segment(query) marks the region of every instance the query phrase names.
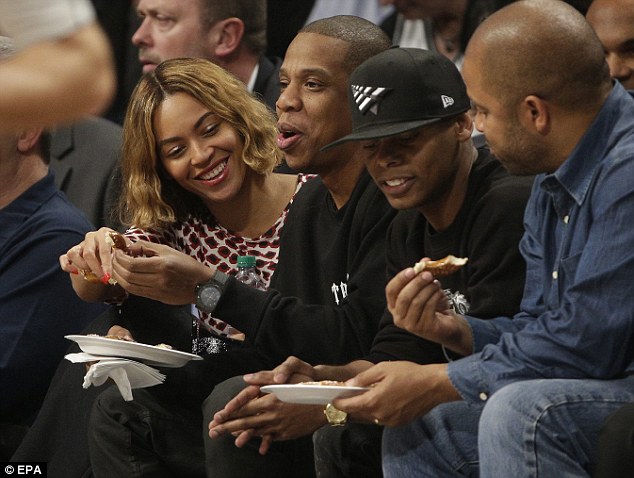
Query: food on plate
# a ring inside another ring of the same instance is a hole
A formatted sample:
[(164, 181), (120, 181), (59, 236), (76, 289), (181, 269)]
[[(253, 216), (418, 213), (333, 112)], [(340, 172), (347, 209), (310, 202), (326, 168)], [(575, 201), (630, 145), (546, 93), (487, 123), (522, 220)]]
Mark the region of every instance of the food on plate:
[(441, 259), (433, 261), (427, 261), (423, 260), (416, 263), (413, 267), (416, 275), (425, 270), (431, 272), (434, 277), (441, 277), (450, 275), (466, 264), (469, 258), (459, 258), (452, 255), (449, 255)]
[(172, 350), (173, 348), (173, 347), (167, 344), (163, 343), (160, 343), (156, 345), (156, 347), (164, 349)]
[(125, 341), (130, 342), (137, 342), (132, 339), (115, 335), (105, 335), (105, 339), (106, 338)]
[(132, 339), (126, 338), (121, 336), (108, 334), (109, 335), (102, 336), (98, 334), (87, 334), (87, 336), (92, 337), (98, 337), (124, 341), (131, 342), (137, 342)]
[(330, 386), (345, 386), (347, 385), (343, 382), (339, 381), (327, 380), (323, 380), (321, 381), (317, 381), (301, 382), (302, 385), (311, 385)]

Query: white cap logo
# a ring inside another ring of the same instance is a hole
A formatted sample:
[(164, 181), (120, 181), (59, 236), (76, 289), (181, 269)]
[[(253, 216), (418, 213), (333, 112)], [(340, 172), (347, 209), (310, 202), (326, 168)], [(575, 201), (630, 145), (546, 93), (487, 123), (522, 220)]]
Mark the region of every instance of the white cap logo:
[(454, 104), (454, 100), (452, 97), (444, 95), (441, 95), (441, 98), (444, 109)]
[(391, 90), (390, 88), (378, 87), (366, 87), (358, 85), (351, 85), (353, 96), (360, 112), (364, 114), (369, 111), (376, 115), (378, 114), (378, 108), (381, 100), (384, 95)]

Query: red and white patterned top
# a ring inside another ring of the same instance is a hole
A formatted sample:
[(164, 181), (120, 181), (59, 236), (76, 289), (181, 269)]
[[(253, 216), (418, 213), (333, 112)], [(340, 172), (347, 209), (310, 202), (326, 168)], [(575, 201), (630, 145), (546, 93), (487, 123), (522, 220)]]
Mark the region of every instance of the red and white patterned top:
[[(297, 187), (289, 203), (275, 222), (265, 233), (258, 237), (248, 238), (237, 236), (219, 224), (211, 214), (205, 217), (191, 217), (186, 221), (169, 230), (129, 228), (124, 234), (133, 241), (142, 240), (167, 245), (196, 259), (203, 264), (215, 267), (226, 274), (235, 274), (237, 270), (237, 257), (243, 255), (256, 256), (257, 269), (267, 289), (278, 260), (280, 235), (291, 205), (295, 196), (305, 182), (315, 175), (298, 174)], [(200, 318), (213, 332), (223, 336), (234, 330), (226, 323), (199, 311)]]

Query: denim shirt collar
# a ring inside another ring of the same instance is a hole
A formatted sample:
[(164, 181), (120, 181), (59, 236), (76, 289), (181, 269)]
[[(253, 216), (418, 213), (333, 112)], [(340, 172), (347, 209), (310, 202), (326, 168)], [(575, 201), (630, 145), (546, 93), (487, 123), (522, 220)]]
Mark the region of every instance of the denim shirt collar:
[(571, 201), (581, 206), (594, 176), (600, 168), (600, 163), (595, 159), (604, 157), (607, 150), (613, 139), (614, 132), (613, 128), (619, 116), (622, 97), (630, 94), (616, 81), (611, 92), (588, 129), (565, 162), (553, 173), (542, 176), (541, 187), (552, 195), (557, 214), (562, 216), (570, 209)]

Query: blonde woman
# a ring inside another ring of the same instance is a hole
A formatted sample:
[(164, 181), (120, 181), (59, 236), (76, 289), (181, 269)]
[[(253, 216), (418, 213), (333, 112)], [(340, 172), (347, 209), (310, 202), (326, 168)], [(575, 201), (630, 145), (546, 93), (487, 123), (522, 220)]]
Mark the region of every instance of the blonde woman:
[[(132, 226), (125, 234), (126, 251), (112, 250), (111, 229), (104, 228), (88, 233), (83, 241), (60, 258), (61, 267), (71, 274), (74, 288), (79, 296), (88, 301), (122, 301), (129, 293), (171, 304), (195, 303), (195, 286), (210, 279), (214, 268), (226, 273), (235, 272), (238, 255), (256, 255), (259, 270), (267, 286), (276, 265), (280, 234), (293, 197), (308, 177), (273, 173), (274, 167), (281, 162), (281, 153), (276, 144), (278, 133), (273, 113), (246, 90), (243, 84), (221, 68), (206, 60), (194, 59), (173, 59), (165, 62), (141, 79), (132, 96), (125, 119), (122, 171), (124, 187), (120, 205), (121, 221)], [(207, 328), (220, 335), (228, 334), (228, 325), (201, 312), (201, 317)], [(97, 282), (85, 280), (92, 275), (100, 278)]]

